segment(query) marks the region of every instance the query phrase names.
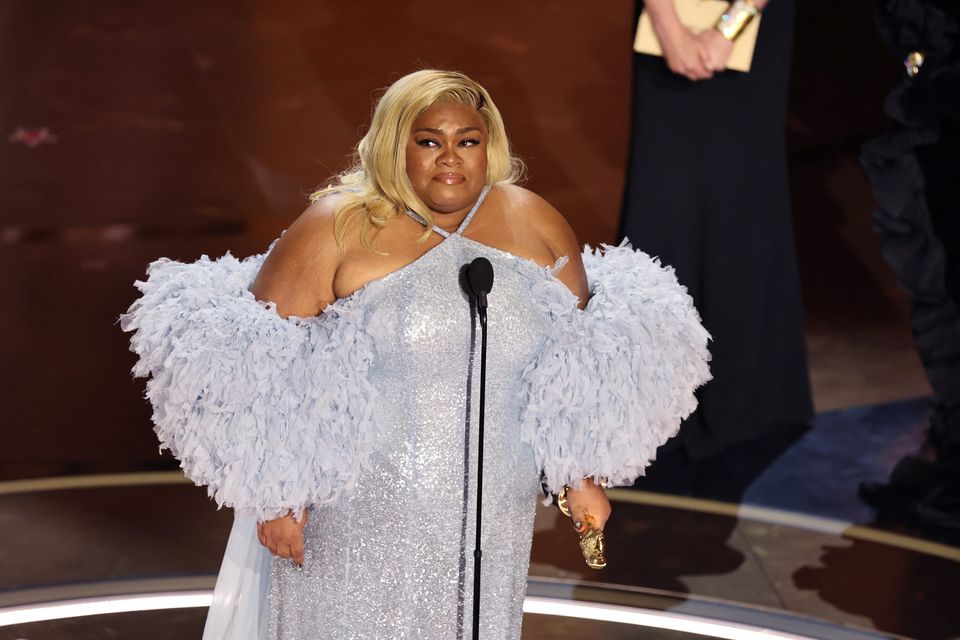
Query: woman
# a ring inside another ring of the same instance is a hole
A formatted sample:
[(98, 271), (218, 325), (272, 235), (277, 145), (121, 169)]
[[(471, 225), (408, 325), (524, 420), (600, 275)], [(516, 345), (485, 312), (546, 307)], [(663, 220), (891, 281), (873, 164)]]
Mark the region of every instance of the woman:
[(187, 265), (159, 260), (123, 323), (141, 360), (134, 372), (154, 377), (147, 385), (161, 442), (179, 456), (188, 475), (237, 512), (204, 637), (335, 638), (469, 638), (471, 627), (475, 501), (478, 379), (473, 367), (475, 324), (458, 282), (460, 267), (481, 256), (491, 260), (497, 280), (489, 296), (489, 347), (485, 418), (481, 638), (519, 638), (535, 501), (542, 481), (554, 493), (569, 485), (568, 499), (576, 524), (602, 527), (611, 510), (599, 483), (629, 484), (694, 405), (693, 389), (707, 379), (706, 335), (688, 298), (670, 272), (629, 247), (607, 248), (606, 256), (579, 253), (575, 236), (560, 214), (531, 192), (514, 185), (522, 165), (512, 157), (500, 114), (484, 88), (460, 73), (426, 70), (403, 77), (386, 90), (357, 149), (357, 165), (332, 183), (267, 253), (239, 263), (231, 257)]
[[(713, 382), (699, 393), (699, 409), (684, 425), (677, 439), (682, 461), (698, 463), (714, 459), (734, 444), (771, 435), (794, 434), (812, 415), (799, 284), (795, 256), (786, 165), (785, 131), (794, 0), (739, 0), (731, 4), (728, 15), (750, 10), (750, 4), (763, 11), (750, 72), (724, 71), (733, 45), (718, 28), (695, 33), (680, 23), (673, 0), (645, 0), (637, 7), (648, 12), (665, 56), (634, 55), (633, 125), (628, 173), (620, 235), (642, 242), (645, 250), (675, 267), (680, 280), (687, 286), (713, 339)], [(692, 487), (693, 491), (715, 492), (715, 486)]]

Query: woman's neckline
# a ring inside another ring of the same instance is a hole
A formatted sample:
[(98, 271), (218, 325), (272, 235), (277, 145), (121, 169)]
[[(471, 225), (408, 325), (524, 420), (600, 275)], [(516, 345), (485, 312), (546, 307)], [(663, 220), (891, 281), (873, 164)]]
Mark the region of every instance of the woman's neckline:
[[(486, 198), (491, 189), (491, 185), (484, 185), (476, 201), (468, 213), (453, 232), (448, 231), (436, 225), (432, 225), (432, 231), (440, 235), (445, 239), (453, 235), (462, 235), (474, 217)], [(427, 221), (419, 214), (408, 208), (405, 213), (424, 227), (428, 226)]]

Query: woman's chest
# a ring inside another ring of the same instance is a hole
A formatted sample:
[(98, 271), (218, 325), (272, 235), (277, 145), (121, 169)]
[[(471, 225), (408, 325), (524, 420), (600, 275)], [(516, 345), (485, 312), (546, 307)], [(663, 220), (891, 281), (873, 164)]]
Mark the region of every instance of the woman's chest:
[(438, 255), (423, 257), (413, 266), (373, 284), (369, 302), (367, 329), (377, 345), (378, 359), (377, 366), (384, 374), (398, 376), (416, 369), (422, 377), (440, 380), (454, 372), (465, 373), (471, 360), (479, 361), (481, 333), (474, 305), (462, 286), (461, 269), (476, 257), (487, 257), (493, 266), (494, 283), (487, 297), (487, 334), (488, 372), (495, 375), (519, 378), (521, 372), (539, 351), (543, 342), (544, 316), (531, 297), (531, 271), (538, 268), (513, 257), (463, 241), (461, 247), (437, 247)]

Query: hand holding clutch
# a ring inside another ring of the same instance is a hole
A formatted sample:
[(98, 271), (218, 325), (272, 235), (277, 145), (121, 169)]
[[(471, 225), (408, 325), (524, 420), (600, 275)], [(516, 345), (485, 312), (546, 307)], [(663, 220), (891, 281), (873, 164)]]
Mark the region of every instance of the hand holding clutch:
[(719, 30), (715, 29), (709, 29), (700, 33), (697, 37), (700, 41), (702, 45), (700, 50), (701, 60), (706, 68), (712, 71), (721, 71), (726, 68), (728, 61), (733, 50), (734, 43), (723, 36)]
[[(605, 555), (605, 537), (603, 531), (598, 526), (594, 517), (590, 513), (585, 513), (580, 520), (574, 522), (575, 528), (580, 535), (580, 547), (587, 565), (594, 569), (601, 569), (607, 566)], [(574, 518), (570, 510), (567, 495), (568, 487), (564, 487), (557, 497), (557, 506), (564, 515)]]

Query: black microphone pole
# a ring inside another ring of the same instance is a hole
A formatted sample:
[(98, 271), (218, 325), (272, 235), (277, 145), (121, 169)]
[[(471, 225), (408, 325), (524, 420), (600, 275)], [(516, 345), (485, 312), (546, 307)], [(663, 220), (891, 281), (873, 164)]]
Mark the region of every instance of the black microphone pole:
[(491, 263), (485, 258), (480, 257), (473, 260), (466, 269), (467, 285), (475, 298), (481, 329), (480, 392), (479, 404), (477, 485), (476, 504), (476, 523), (474, 561), (473, 619), (472, 634), (473, 640), (479, 640), (481, 567), (482, 552), (481, 545), (482, 499), (483, 461), (485, 397), (486, 354), (487, 342), (487, 294), (491, 290), (493, 282), (493, 271)]

